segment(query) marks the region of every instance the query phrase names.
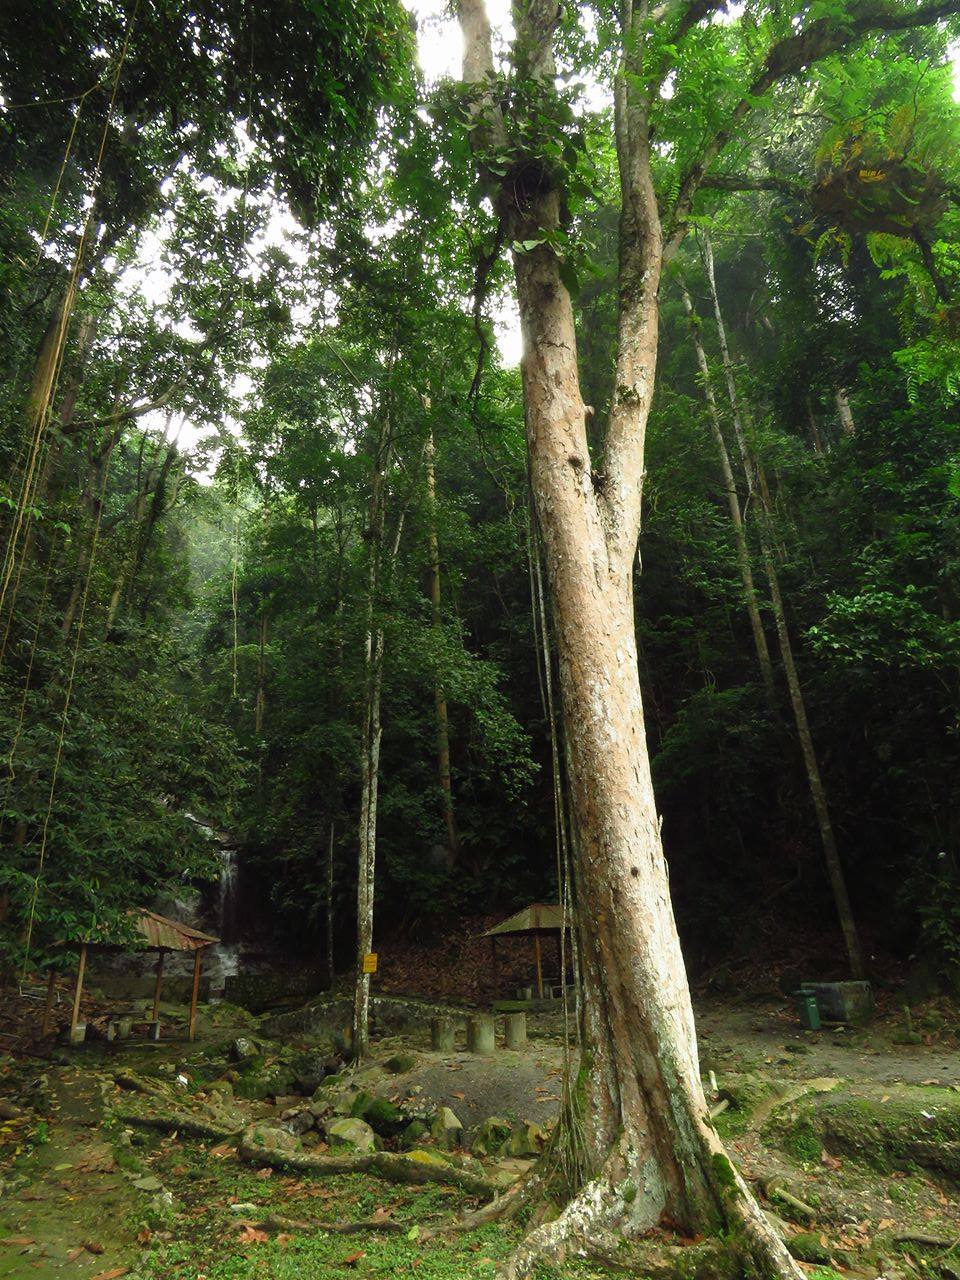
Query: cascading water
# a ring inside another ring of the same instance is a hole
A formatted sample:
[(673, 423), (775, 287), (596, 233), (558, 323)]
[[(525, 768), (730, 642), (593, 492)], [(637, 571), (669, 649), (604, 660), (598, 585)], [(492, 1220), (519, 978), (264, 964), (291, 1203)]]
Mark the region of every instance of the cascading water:
[(226, 845), (220, 847), (220, 862), (221, 866), (217, 907), (217, 934), (221, 941), (209, 950), (211, 988), (222, 996), (226, 979), (239, 973), (240, 943), (240, 880), (237, 848)]

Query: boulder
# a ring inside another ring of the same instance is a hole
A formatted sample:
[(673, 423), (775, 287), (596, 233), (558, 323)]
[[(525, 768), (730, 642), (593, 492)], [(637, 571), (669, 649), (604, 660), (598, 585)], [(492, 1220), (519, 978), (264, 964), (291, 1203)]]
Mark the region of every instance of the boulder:
[(793, 1257), (802, 1262), (817, 1265), (829, 1264), (831, 1255), (829, 1248), (822, 1243), (818, 1232), (802, 1232), (790, 1237), (786, 1242), (787, 1249)]
[(412, 1070), (417, 1064), (417, 1058), (413, 1054), (401, 1052), (392, 1056), (386, 1060), (383, 1065), (385, 1070), (393, 1074), (403, 1074)]
[(280, 1064), (276, 1064), (270, 1067), (245, 1069), (240, 1072), (234, 1087), (236, 1096), (252, 1101), (263, 1101), (267, 1099), (280, 1097), (290, 1092), (290, 1074), (289, 1067)]
[(527, 1122), (513, 1130), (503, 1150), (505, 1154), (515, 1157), (524, 1158), (530, 1158), (538, 1156), (544, 1147), (546, 1140), (546, 1135), (540, 1127), (531, 1122)]
[(431, 1125), (431, 1135), (439, 1147), (444, 1150), (451, 1150), (462, 1145), (463, 1129), (462, 1123), (453, 1111), (447, 1107), (442, 1107), (436, 1114)]
[(407, 1122), (406, 1118), (397, 1106), (385, 1098), (373, 1097), (360, 1112), (355, 1107), (351, 1113), (365, 1120), (379, 1136), (389, 1138), (397, 1135), (403, 1130)]
[(330, 1122), (326, 1127), (326, 1133), (331, 1145), (344, 1146), (363, 1154), (376, 1150), (376, 1139), (373, 1129), (362, 1119), (355, 1117), (340, 1117)]
[(512, 1130), (510, 1124), (499, 1117), (491, 1116), (486, 1119), (476, 1128), (470, 1145), (473, 1152), (480, 1155), (492, 1156), (500, 1152), (511, 1137)]
[(292, 1108), (282, 1113), (281, 1120), (284, 1126), (297, 1136), (301, 1136), (315, 1127), (315, 1117), (309, 1108)]
[(248, 1127), (243, 1136), (243, 1146), (253, 1147), (282, 1152), (294, 1152), (298, 1146), (297, 1137), (287, 1129), (279, 1126), (262, 1123), (257, 1123)]
[(326, 1097), (328, 1104), (335, 1115), (348, 1116), (352, 1114), (354, 1105), (359, 1095), (356, 1089), (348, 1087)]
[(406, 1149), (410, 1149), (429, 1135), (429, 1127), (421, 1119), (413, 1119), (408, 1123), (401, 1136), (401, 1146)]
[(294, 1091), (305, 1096), (313, 1095), (327, 1075), (331, 1074), (339, 1068), (339, 1059), (332, 1057), (328, 1048), (303, 1051), (295, 1055), (289, 1062), (291, 1083)]
[(248, 1062), (260, 1056), (260, 1048), (252, 1038), (244, 1036), (239, 1036), (230, 1044), (230, 1057), (236, 1062)]

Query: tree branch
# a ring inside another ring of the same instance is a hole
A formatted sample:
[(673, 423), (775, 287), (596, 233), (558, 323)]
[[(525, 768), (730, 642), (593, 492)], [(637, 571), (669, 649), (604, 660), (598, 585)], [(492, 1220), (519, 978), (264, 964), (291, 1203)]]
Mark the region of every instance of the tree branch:
[(699, 157), (682, 178), (672, 214), (670, 235), (665, 256), (671, 258), (682, 241), (695, 196), (704, 181), (707, 171), (738, 127), (755, 108), (756, 100), (765, 94), (777, 83), (795, 74), (803, 68), (848, 46), (861, 37), (875, 31), (892, 32), (933, 24), (960, 12), (960, 0), (937, 0), (912, 8), (901, 8), (873, 0), (860, 0), (842, 20), (831, 16), (817, 19), (804, 29), (784, 38), (773, 45), (748, 90), (732, 110), (726, 124), (713, 135), (703, 148)]
[(137, 419), (151, 412), (165, 407), (176, 389), (182, 384), (184, 378), (178, 378), (165, 389), (160, 396), (139, 405), (133, 403), (102, 417), (75, 421), (67, 427), (60, 428), (62, 434), (69, 436), (84, 430), (94, 429), (114, 425), (120, 422)]
[(755, 191), (760, 192), (776, 192), (802, 198), (806, 193), (804, 185), (784, 175), (769, 174), (762, 176), (755, 176), (730, 173), (726, 174), (706, 174), (700, 184), (701, 188), (733, 192)]

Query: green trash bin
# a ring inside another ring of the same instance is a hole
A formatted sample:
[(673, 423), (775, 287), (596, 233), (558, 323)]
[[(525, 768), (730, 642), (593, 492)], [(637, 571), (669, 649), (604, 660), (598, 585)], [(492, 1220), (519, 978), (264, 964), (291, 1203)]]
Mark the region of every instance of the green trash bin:
[(795, 992), (797, 1010), (801, 1024), (805, 1029), (814, 1031), (821, 1029), (821, 1023), (816, 995), (806, 991)]

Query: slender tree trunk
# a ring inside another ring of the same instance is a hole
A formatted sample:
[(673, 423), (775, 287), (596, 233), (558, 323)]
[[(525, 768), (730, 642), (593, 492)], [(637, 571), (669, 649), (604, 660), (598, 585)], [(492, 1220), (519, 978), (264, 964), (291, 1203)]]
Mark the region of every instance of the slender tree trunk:
[(825, 456), (826, 450), (824, 443), (810, 397), (808, 395), (807, 400), (807, 411), (810, 430), (811, 440), (815, 454), (819, 456)]
[(857, 433), (851, 405), (849, 399), (847, 389), (838, 386), (835, 390), (835, 402), (840, 423), (843, 434), (852, 437)]
[(691, 333), (702, 381), (708, 412), (708, 421), (716, 448), (733, 531), (736, 554), (749, 621), (769, 707), (773, 710), (776, 701), (771, 659), (762, 623), (753, 576), (749, 549), (735, 480), (726, 443), (724, 439), (706, 355), (700, 336), (700, 322), (686, 286), (681, 283), (684, 308), (690, 320)]
[(335, 826), (332, 818), (330, 822), (326, 864), (326, 967), (329, 987), (332, 991), (335, 979), (334, 958), (334, 870)]
[[(752, 476), (760, 479), (759, 533), (765, 573), (768, 581), (779, 646), (813, 808), (815, 812), (830, 883), (853, 977), (860, 980), (866, 975), (863, 954), (837, 846), (818, 760), (811, 733), (803, 694), (795, 662), (774, 558), (770, 495), (763, 478), (763, 469), (758, 467), (741, 430), (738, 435), (744, 472), (749, 484)], [(708, 273), (732, 415), (737, 422), (741, 421), (740, 400), (726, 339), (725, 328), (712, 266), (712, 253), (709, 253)]]
[[(694, 1234), (729, 1227), (758, 1272), (795, 1277), (800, 1274), (726, 1155), (709, 1118), (700, 1080), (693, 1010), (673, 913), (649, 766), (635, 642), (633, 584), (640, 520), (645, 428), (655, 379), (663, 240), (651, 173), (648, 113), (637, 62), (642, 50), (641, 15), (625, 5), (624, 55), (615, 87), (616, 131), (621, 187), (618, 342), (615, 386), (602, 457), (591, 467), (571, 301), (548, 238), (560, 230), (562, 201), (546, 167), (532, 175), (530, 163), (502, 178), (483, 167), (483, 156), (505, 143), (508, 129), (490, 87), (494, 71), (490, 29), (483, 0), (459, 0), (464, 44), (463, 77), (475, 92), (473, 138), (483, 175), (495, 191), (508, 243), (535, 245), (513, 255), (523, 337), (522, 383), (532, 493), (542, 538), (555, 624), (565, 736), (569, 748), (571, 806), (575, 821), (575, 871), (585, 992), (584, 1131), (590, 1179), (555, 1221), (535, 1229), (521, 1245), (507, 1270), (526, 1275), (538, 1258), (646, 1232), (665, 1215)], [(551, 37), (557, 20), (557, 0), (531, 0), (514, 10), (518, 33), (513, 52), (518, 72), (549, 92), (555, 76)]]
[(255, 735), (259, 741), (263, 733), (266, 705), (266, 649), (268, 625), (267, 615), (265, 609), (261, 608), (259, 624), (259, 643), (257, 677), (257, 688), (255, 704)]
[(364, 661), (364, 703), (361, 730), (361, 805), (359, 827), (357, 902), (357, 940), (353, 1024), (353, 1054), (358, 1061), (369, 1053), (369, 1017), (370, 975), (364, 972), (364, 957), (371, 952), (373, 939), (379, 764), (382, 730), (380, 710), (383, 672), (384, 630), (377, 616), (383, 576), (387, 486), (393, 459), (392, 381), (395, 349), (388, 368), (383, 405), (379, 415), (371, 480), (367, 537), (369, 550)]
[(369, 1054), (369, 1019), (370, 975), (364, 972), (364, 957), (372, 951), (373, 938), (379, 762), (382, 733), (380, 709), (382, 688), (384, 637), (382, 628), (368, 630), (366, 646), (366, 698), (361, 745), (361, 813), (360, 820), (357, 907), (357, 949), (352, 1052), (357, 1061)]
[[(438, 673), (434, 686), (437, 733), (437, 766), (446, 836), (447, 866), (452, 869), (459, 859), (459, 838), (455, 818), (452, 788), (448, 712), (442, 680)], [(441, 625), (441, 574), (436, 512), (435, 448), (432, 426), (429, 431), (425, 455), (428, 498), (428, 539), (430, 588), (433, 627), (438, 631)]]

